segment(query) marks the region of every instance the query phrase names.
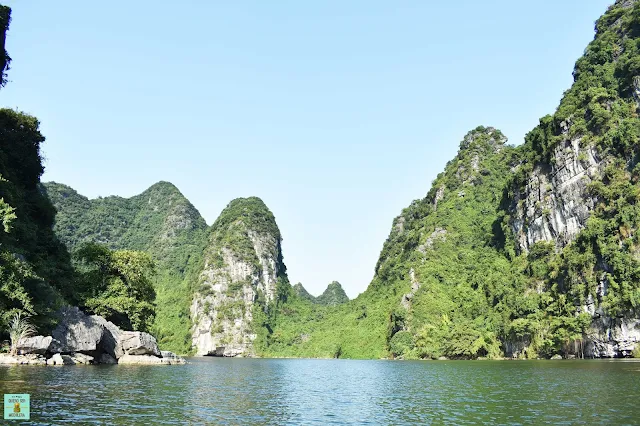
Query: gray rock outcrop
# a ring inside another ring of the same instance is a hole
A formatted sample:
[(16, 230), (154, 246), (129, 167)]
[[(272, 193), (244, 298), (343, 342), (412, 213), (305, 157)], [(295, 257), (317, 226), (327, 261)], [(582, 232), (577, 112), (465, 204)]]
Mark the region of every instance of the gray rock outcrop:
[(18, 347), (19, 355), (13, 356), (0, 354), (0, 364), (20, 364), (75, 365), (128, 363), (141, 364), (184, 364), (185, 360), (171, 352), (165, 351), (161, 352), (154, 337), (148, 333), (136, 331), (122, 331), (116, 325), (97, 315), (87, 315), (75, 307), (67, 307), (60, 311), (60, 322), (50, 336), (36, 336), (20, 340)]
[(53, 330), (52, 335), (54, 340), (51, 351), (65, 353), (77, 352), (89, 354), (95, 354), (101, 351), (101, 343), (105, 334), (105, 329), (110, 330), (104, 325), (107, 321), (103, 318), (96, 315), (86, 315), (76, 307), (64, 308), (60, 313), (61, 319), (57, 327)]
[[(523, 192), (515, 195), (511, 209), (514, 213), (511, 220), (511, 226), (517, 239), (518, 248), (522, 252), (527, 252), (532, 245), (540, 241), (552, 242), (559, 248), (563, 247), (573, 240), (584, 227), (597, 201), (587, 192), (587, 186), (606, 166), (593, 146), (582, 147), (580, 138), (570, 138), (566, 136), (564, 143), (559, 143), (553, 152), (550, 168), (546, 169), (539, 165), (534, 168), (527, 181)], [(568, 134), (567, 126), (564, 133)]]
[(118, 338), (115, 350), (116, 358), (120, 358), (124, 355), (148, 355), (161, 356), (161, 353), (159, 349), (155, 338), (147, 332), (122, 331)]
[(590, 358), (608, 358), (629, 357), (635, 348), (640, 346), (640, 319), (636, 318), (613, 318), (603, 315), (601, 315), (594, 320), (587, 334), (584, 352), (584, 356)]
[(64, 365), (64, 359), (63, 359), (61, 354), (59, 353), (57, 353), (47, 360), (47, 364), (50, 365)]
[(52, 336), (35, 336), (26, 338), (20, 340), (17, 345), (17, 354), (36, 354), (43, 355), (48, 352), (53, 340)]

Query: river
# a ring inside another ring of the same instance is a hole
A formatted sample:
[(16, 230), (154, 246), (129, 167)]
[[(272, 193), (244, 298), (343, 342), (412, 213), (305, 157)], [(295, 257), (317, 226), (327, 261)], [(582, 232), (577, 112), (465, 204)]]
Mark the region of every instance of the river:
[(186, 366), (67, 366), (63, 367), (19, 366), (0, 366), (0, 393), (27, 393), (31, 395), (31, 422), (22, 421), (18, 424), (206, 425), (327, 424), (381, 424), (385, 425), (432, 424), (634, 424), (640, 423), (640, 362), (620, 360), (512, 361), (415, 361), (191, 358)]

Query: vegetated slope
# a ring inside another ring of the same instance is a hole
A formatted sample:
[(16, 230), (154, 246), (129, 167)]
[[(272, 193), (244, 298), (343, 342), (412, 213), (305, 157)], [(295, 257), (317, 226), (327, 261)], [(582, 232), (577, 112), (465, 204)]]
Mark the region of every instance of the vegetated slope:
[(235, 199), (226, 207), (212, 226), (204, 256), (203, 267), (199, 275), (197, 291), (193, 298), (191, 313), (194, 324), (193, 343), (198, 355), (238, 356), (254, 355), (254, 341), (263, 342), (270, 330), (269, 324), (275, 320), (276, 306), (286, 302), (292, 290), (287, 277), (281, 249), (281, 235), (273, 215), (261, 199), (255, 197)]
[(0, 230), (0, 328), (4, 329), (7, 321), (14, 309), (24, 310), (36, 315), (34, 322), (42, 327), (49, 318), (49, 314), (67, 300), (74, 301), (73, 273), (68, 252), (52, 231), (55, 210), (47, 198), (40, 191), (38, 185), (43, 169), (40, 153), (40, 144), (45, 140), (38, 130), (39, 124), (36, 118), (17, 111), (2, 109), (0, 115), (0, 215), (3, 229)]
[(155, 184), (141, 194), (130, 198), (112, 196), (90, 200), (66, 185), (50, 182), (42, 185), (58, 211), (54, 231), (72, 252), (84, 242), (92, 241), (105, 244), (112, 249), (138, 250), (148, 252), (156, 262), (158, 273), (154, 283), (157, 295), (156, 300), (157, 305), (156, 318), (152, 331), (164, 348), (184, 353), (191, 348), (189, 305), (196, 277), (202, 262), (202, 252), (206, 243), (207, 225), (199, 213), (174, 185), (164, 181)]
[(375, 277), (366, 292), (348, 304), (332, 309), (320, 308), (298, 298), (274, 327), (273, 337), (265, 352), (270, 355), (369, 357), (385, 356), (473, 358), (483, 356), (537, 357), (557, 354), (583, 356), (629, 356), (640, 343), (640, 256), (638, 228), (640, 117), (640, 2), (619, 0), (596, 22), (596, 37), (576, 64), (573, 85), (565, 94), (554, 116), (543, 117), (519, 148), (506, 147), (501, 133), (491, 128), (479, 128), (466, 135), (459, 152), (438, 177), (424, 200), (415, 201), (397, 218), (377, 264)]
[[(301, 300), (288, 305), (289, 315), (281, 317), (274, 330), (274, 340), (266, 352), (272, 355), (334, 356), (366, 358), (387, 356), (389, 347), (394, 355), (409, 357), (441, 356), (466, 356), (456, 348), (464, 345), (461, 341), (472, 334), (482, 347), (475, 352), (497, 354), (497, 334), (493, 329), (493, 323), (500, 322), (500, 313), (492, 309), (493, 298), (485, 295), (485, 289), (490, 286), (509, 289), (511, 293), (523, 292), (516, 289), (510, 276), (510, 261), (493, 246), (494, 238), (492, 231), (499, 216), (499, 205), (515, 150), (504, 145), (506, 138), (496, 129), (481, 127), (469, 133), (461, 144), (460, 151), (434, 183), (432, 190), (425, 199), (413, 202), (394, 222), (391, 233), (382, 250), (374, 278), (367, 291), (347, 304), (326, 308), (311, 305)], [(430, 323), (442, 334), (435, 337), (438, 346), (424, 342)], [(448, 343), (456, 347), (443, 347)]]

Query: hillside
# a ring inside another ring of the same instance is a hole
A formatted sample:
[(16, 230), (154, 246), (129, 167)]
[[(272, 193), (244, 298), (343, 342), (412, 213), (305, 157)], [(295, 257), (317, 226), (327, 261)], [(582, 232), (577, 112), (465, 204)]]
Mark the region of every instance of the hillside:
[(459, 152), (434, 182), (426, 198), (414, 202), (397, 217), (377, 263), (374, 279), (367, 290), (355, 300), (334, 310), (314, 311), (304, 307), (290, 310), (292, 317), (280, 321), (273, 331), (281, 339), (266, 351), (272, 355), (433, 358), (441, 357), (462, 358), (513, 356), (529, 358), (554, 355), (600, 357), (629, 356), (640, 341), (640, 244), (638, 237), (640, 168), (637, 156), (640, 140), (640, 2), (619, 0), (596, 22), (596, 35), (574, 67), (574, 84), (564, 95), (554, 115), (543, 117), (518, 148), (504, 146), (505, 139), (498, 130), (480, 127), (466, 135)]
[(303, 283), (296, 283), (292, 288), (295, 295), (301, 299), (306, 300), (311, 302), (315, 302), (316, 298), (307, 291), (302, 284)]
[[(460, 151), (434, 183), (432, 191), (425, 199), (412, 203), (394, 222), (391, 233), (383, 247), (372, 283), (362, 295), (346, 304), (322, 310), (316, 307), (315, 315), (310, 315), (303, 304), (293, 310), (294, 318), (283, 319), (274, 330), (274, 334), (283, 336), (279, 344), (269, 349), (287, 355), (371, 358), (385, 357), (389, 347), (395, 356), (419, 357), (447, 355), (453, 357), (466, 356), (455, 348), (443, 348), (446, 342), (467, 339), (469, 334), (478, 337), (485, 334), (487, 340), (478, 352), (487, 354), (498, 346), (497, 336), (490, 336), (485, 323), (490, 324), (491, 299), (483, 292), (490, 285), (503, 288), (511, 285), (509, 274), (502, 273), (510, 268), (510, 262), (492, 246), (492, 230), (499, 214), (498, 209), (515, 150), (504, 145), (506, 139), (498, 130), (480, 127), (467, 135), (460, 145)], [(436, 338), (438, 347), (430, 347), (419, 339), (429, 325), (443, 333)], [(487, 281), (486, 285), (479, 286), (478, 281)]]
[(129, 198), (113, 196), (89, 200), (68, 186), (53, 182), (43, 184), (43, 189), (57, 210), (54, 231), (72, 253), (84, 242), (100, 242), (115, 250), (120, 249), (147, 251), (157, 263), (157, 275), (154, 283), (156, 292), (157, 314), (152, 330), (163, 347), (184, 353), (190, 349), (191, 343), (189, 312), (190, 297), (201, 261), (208, 227), (199, 213), (174, 185), (167, 182), (158, 182), (139, 195)]
[[(640, 2), (617, 1), (597, 22), (595, 38), (575, 65), (573, 86), (566, 92), (555, 114), (541, 118), (539, 125), (528, 134), (522, 150), (522, 160), (505, 193), (503, 226), (507, 234), (506, 250), (539, 259), (539, 269), (531, 271), (538, 284), (552, 299), (545, 306), (545, 311), (555, 313), (542, 320), (528, 316), (522, 319), (524, 338), (530, 348), (545, 347), (550, 332), (568, 333), (553, 339), (555, 345), (576, 344), (589, 356), (627, 356), (640, 339), (640, 263), (637, 232), (640, 216), (638, 201), (640, 195), (638, 157), (640, 138)], [(573, 327), (566, 327), (561, 321), (568, 322), (577, 315), (586, 321)]]

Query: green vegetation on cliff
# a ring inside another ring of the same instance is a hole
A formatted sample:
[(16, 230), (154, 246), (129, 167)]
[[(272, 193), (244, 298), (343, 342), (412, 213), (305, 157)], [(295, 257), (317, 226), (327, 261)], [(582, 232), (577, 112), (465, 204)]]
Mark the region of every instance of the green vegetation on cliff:
[(315, 302), (322, 305), (334, 306), (350, 301), (344, 290), (339, 282), (334, 281), (329, 284), (323, 293), (315, 299)]
[(10, 63), (11, 59), (8, 53), (5, 48), (6, 37), (6, 33), (9, 27), (10, 22), (11, 18), (11, 9), (6, 6), (0, 5), (0, 88), (4, 86), (7, 81), (6, 72), (9, 68)]
[(303, 283), (298, 283), (293, 286), (293, 293), (300, 299), (309, 301), (313, 302), (317, 299), (307, 291), (302, 284)]
[[(640, 86), (640, 2), (618, 1), (596, 22), (596, 36), (575, 65), (573, 85), (565, 94), (555, 114), (541, 118), (539, 125), (529, 133), (521, 149), (522, 159), (519, 169), (508, 185), (505, 204), (511, 204), (526, 191), (526, 182), (538, 170), (560, 169), (563, 164), (555, 164), (558, 151), (568, 142), (577, 142), (580, 150), (577, 160), (586, 167), (590, 165), (587, 152), (592, 149), (600, 166), (596, 172), (587, 171), (587, 176), (576, 176), (588, 182), (582, 201), (593, 200), (595, 205), (583, 229), (570, 244), (558, 251), (541, 242), (530, 250), (529, 257), (539, 266), (529, 272), (546, 291), (545, 311), (554, 315), (545, 323), (536, 318), (523, 318), (520, 324), (529, 338), (538, 342), (543, 335), (568, 333), (563, 340), (580, 339), (588, 322), (584, 315), (574, 320), (577, 306), (584, 306), (590, 300), (610, 317), (637, 317), (640, 306), (640, 240), (636, 231), (640, 225), (639, 186), (640, 119), (638, 115)], [(505, 213), (505, 224), (512, 222), (513, 208)], [(513, 241), (507, 240), (506, 249), (513, 250)], [(562, 342), (552, 338), (556, 347)]]
[[(446, 355), (452, 357), (471, 357), (481, 355), (497, 355), (499, 351), (498, 333), (508, 325), (510, 309), (494, 303), (498, 299), (523, 297), (523, 280), (512, 275), (510, 261), (493, 246), (493, 227), (499, 216), (500, 199), (515, 153), (515, 149), (504, 146), (505, 139), (498, 130), (479, 128), (465, 136), (458, 155), (438, 177), (426, 198), (412, 203), (394, 222), (392, 231), (382, 250), (373, 281), (365, 293), (350, 302), (334, 307), (319, 307), (299, 299), (283, 308), (286, 312), (274, 328), (274, 342), (265, 352), (271, 355), (377, 358), (387, 356), (426, 357)], [(401, 303), (406, 293), (408, 302)]]
[[(87, 246), (77, 252), (79, 264), (74, 265), (66, 248), (54, 233), (53, 228), (56, 211), (40, 184), (43, 168), (40, 147), (45, 139), (39, 130), (39, 122), (35, 117), (13, 110), (0, 108), (0, 337), (4, 337), (10, 327), (9, 318), (19, 318), (24, 314), (33, 318), (34, 324), (45, 334), (54, 325), (54, 312), (66, 304), (80, 305), (91, 312), (102, 314), (115, 321), (126, 329), (146, 329), (149, 321), (153, 319), (155, 294), (149, 280), (153, 265), (147, 254), (135, 251), (112, 252), (105, 247), (95, 245)], [(10, 60), (4, 49), (6, 31), (9, 23), (10, 9), (0, 5), (0, 87), (7, 81), (4, 73)]]
[(243, 260), (259, 265), (259, 262), (249, 232), (268, 235), (279, 242), (282, 236), (276, 224), (274, 216), (261, 199), (256, 197), (233, 199), (222, 212), (212, 226), (212, 241), (210, 246), (218, 250), (214, 255), (214, 261), (220, 264), (222, 260), (222, 249), (227, 248), (233, 250), (234, 255), (238, 256)]

